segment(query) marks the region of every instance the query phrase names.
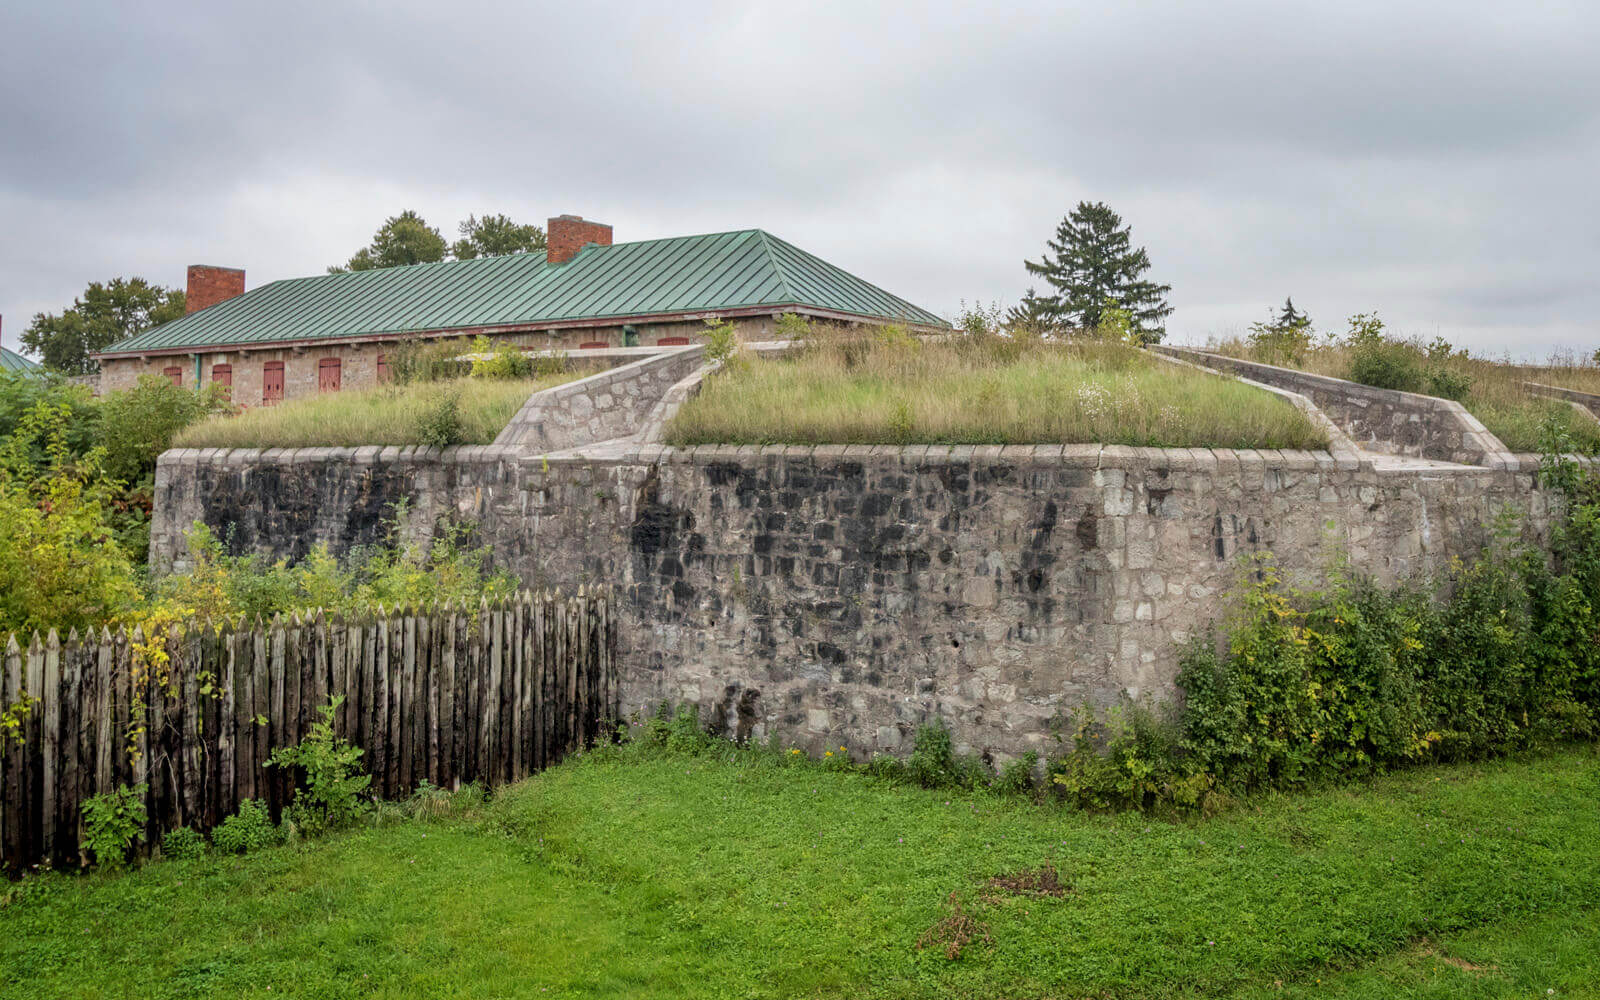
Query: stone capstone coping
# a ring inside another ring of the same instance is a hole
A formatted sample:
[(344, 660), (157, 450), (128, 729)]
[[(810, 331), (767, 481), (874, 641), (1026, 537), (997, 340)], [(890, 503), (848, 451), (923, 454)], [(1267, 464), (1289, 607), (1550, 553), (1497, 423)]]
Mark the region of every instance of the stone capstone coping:
[(1255, 380), (1305, 394), (1348, 433), (1358, 448), (1490, 468), (1506, 468), (1513, 459), (1509, 450), (1458, 402), (1424, 395), (1372, 387), (1340, 379), (1173, 345), (1152, 345), (1152, 350), (1169, 356), (1189, 359), (1213, 369), (1245, 375)]
[(1525, 390), (1535, 395), (1565, 400), (1590, 417), (1600, 420), (1600, 395), (1561, 387), (1526, 381), (1521, 383)]
[(675, 383), (701, 364), (705, 345), (691, 345), (651, 355), (617, 367), (533, 393), (496, 438), (495, 445), (513, 445), (545, 451), (560, 450), (637, 433), (656, 402)]

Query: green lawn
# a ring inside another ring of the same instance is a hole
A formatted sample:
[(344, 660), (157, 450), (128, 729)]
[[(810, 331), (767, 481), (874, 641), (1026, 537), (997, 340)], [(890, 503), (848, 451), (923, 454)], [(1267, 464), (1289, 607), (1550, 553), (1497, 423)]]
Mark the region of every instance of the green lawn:
[[(508, 790), (478, 814), (364, 829), (310, 845), (273, 849), (251, 857), (156, 863), (137, 873), (55, 881), (0, 911), (0, 997), (1204, 997), (1596, 997), (1600, 966), (1600, 753), (1584, 748), (1490, 764), (1426, 769), (1350, 788), (1260, 799), (1209, 821), (1171, 822), (1129, 814), (1097, 817), (986, 795), (923, 791), (752, 752), (696, 757), (621, 752), (568, 764)], [(916, 941), (945, 914), (951, 892), (989, 932), (954, 961)], [(1008, 895), (986, 887), (987, 879), (1053, 863), (1068, 890), (1061, 896)]]

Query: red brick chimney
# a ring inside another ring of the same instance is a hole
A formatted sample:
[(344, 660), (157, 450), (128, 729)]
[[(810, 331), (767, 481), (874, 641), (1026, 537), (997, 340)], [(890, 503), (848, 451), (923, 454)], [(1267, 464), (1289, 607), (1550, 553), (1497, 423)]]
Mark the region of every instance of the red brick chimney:
[(242, 294), (245, 290), (245, 270), (203, 265), (190, 265), (187, 270), (187, 313), (191, 313)]
[(547, 260), (551, 263), (565, 263), (574, 257), (587, 245), (591, 243), (602, 246), (612, 246), (612, 226), (587, 220), (578, 215), (562, 215), (548, 220), (547, 229)]

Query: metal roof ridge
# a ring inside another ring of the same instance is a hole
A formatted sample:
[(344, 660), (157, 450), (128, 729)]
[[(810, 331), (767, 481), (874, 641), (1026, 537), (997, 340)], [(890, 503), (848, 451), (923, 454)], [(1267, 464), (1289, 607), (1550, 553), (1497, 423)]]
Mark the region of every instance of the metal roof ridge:
[(772, 246), (770, 241), (778, 238), (759, 228), (754, 231), (761, 243), (764, 253), (777, 276), (782, 294), (780, 297), (786, 299), (798, 299), (788, 276)]

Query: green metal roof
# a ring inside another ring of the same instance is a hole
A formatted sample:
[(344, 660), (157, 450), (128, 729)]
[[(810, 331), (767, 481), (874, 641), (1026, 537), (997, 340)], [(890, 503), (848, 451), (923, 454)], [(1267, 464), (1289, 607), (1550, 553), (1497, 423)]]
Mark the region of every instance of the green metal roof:
[(110, 346), (101, 355), (349, 338), (516, 325), (542, 326), (708, 312), (788, 307), (920, 325), (949, 326), (944, 320), (759, 229), (589, 247), (565, 264), (548, 264), (543, 254), (524, 254), (325, 275), (273, 282)]
[(42, 370), (40, 365), (23, 356), (3, 347), (0, 347), (0, 372), (32, 374)]

